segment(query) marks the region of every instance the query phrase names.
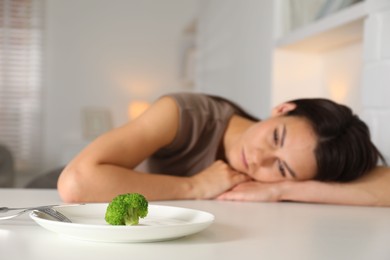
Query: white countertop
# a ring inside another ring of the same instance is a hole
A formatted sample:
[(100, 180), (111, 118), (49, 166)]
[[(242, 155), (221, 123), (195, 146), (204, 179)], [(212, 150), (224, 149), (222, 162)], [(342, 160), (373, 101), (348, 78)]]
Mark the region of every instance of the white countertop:
[[(291, 203), (253, 203), (206, 201), (160, 201), (152, 204), (177, 206), (202, 210), (214, 214), (216, 218), (212, 225), (199, 233), (186, 237), (170, 241), (147, 243), (112, 243), (81, 241), (64, 237), (39, 226), (27, 215), (11, 220), (0, 222), (0, 259), (27, 259), (31, 260), (54, 259), (91, 259), (98, 260), (127, 259), (184, 259), (188, 260), (211, 259), (281, 259), (285, 260), (304, 259), (365, 259), (386, 260), (390, 259), (390, 208), (353, 207)], [(61, 203), (56, 190), (4, 189), (0, 189), (0, 206), (32, 206)]]

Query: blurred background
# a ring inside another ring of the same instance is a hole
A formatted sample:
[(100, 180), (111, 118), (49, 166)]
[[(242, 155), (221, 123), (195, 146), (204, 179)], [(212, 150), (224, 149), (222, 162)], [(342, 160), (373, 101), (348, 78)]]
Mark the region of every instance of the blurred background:
[(8, 0), (0, 0), (0, 147), (0, 173), (0, 187), (24, 187), (27, 183), (43, 174), (60, 169), (85, 146), (99, 135), (136, 117), (162, 94), (179, 91), (211, 93), (232, 99), (253, 114), (265, 119), (273, 106), (290, 99), (301, 97), (326, 97), (349, 106), (370, 125), (374, 140), (389, 160), (390, 158), (389, 124), (390, 108), (388, 100), (390, 96), (390, 1), (386, 0), (243, 0)]

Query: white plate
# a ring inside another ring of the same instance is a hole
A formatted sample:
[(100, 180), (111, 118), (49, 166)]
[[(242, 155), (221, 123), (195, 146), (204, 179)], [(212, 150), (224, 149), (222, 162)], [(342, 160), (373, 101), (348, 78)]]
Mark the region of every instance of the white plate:
[(88, 204), (73, 206), (59, 206), (54, 208), (64, 214), (71, 219), (72, 223), (59, 222), (51, 219), (45, 214), (35, 211), (30, 213), (30, 217), (37, 223), (47, 229), (69, 237), (84, 240), (108, 242), (148, 242), (168, 240), (190, 235), (198, 232), (208, 227), (214, 220), (214, 216), (207, 212), (191, 209), (178, 207), (154, 205), (149, 205), (148, 214), (145, 218), (140, 219), (139, 225), (131, 226), (113, 226), (106, 223), (104, 219), (105, 214), (108, 203), (97, 203), (95, 204)]

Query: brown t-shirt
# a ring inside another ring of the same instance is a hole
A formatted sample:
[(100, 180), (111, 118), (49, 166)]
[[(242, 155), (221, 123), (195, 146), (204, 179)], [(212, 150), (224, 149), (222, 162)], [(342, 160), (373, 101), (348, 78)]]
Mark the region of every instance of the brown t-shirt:
[(173, 142), (168, 146), (159, 150), (152, 156), (146, 160), (146, 172), (174, 175), (177, 176), (191, 176), (206, 168), (219, 158), (219, 151), (223, 136), (228, 123), (231, 117), (236, 114), (255, 120), (258, 120), (251, 116), (233, 103), (222, 98), (203, 94), (193, 93), (177, 93), (168, 95), (175, 100), (179, 108), (180, 119), (178, 132)]

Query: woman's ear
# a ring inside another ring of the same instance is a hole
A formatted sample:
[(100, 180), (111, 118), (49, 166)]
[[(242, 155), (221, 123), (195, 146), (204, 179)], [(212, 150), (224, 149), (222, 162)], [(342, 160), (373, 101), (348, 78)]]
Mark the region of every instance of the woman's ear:
[(283, 103), (275, 107), (272, 111), (271, 116), (273, 117), (283, 115), (289, 112), (290, 111), (294, 110), (296, 108), (296, 104), (294, 103)]

